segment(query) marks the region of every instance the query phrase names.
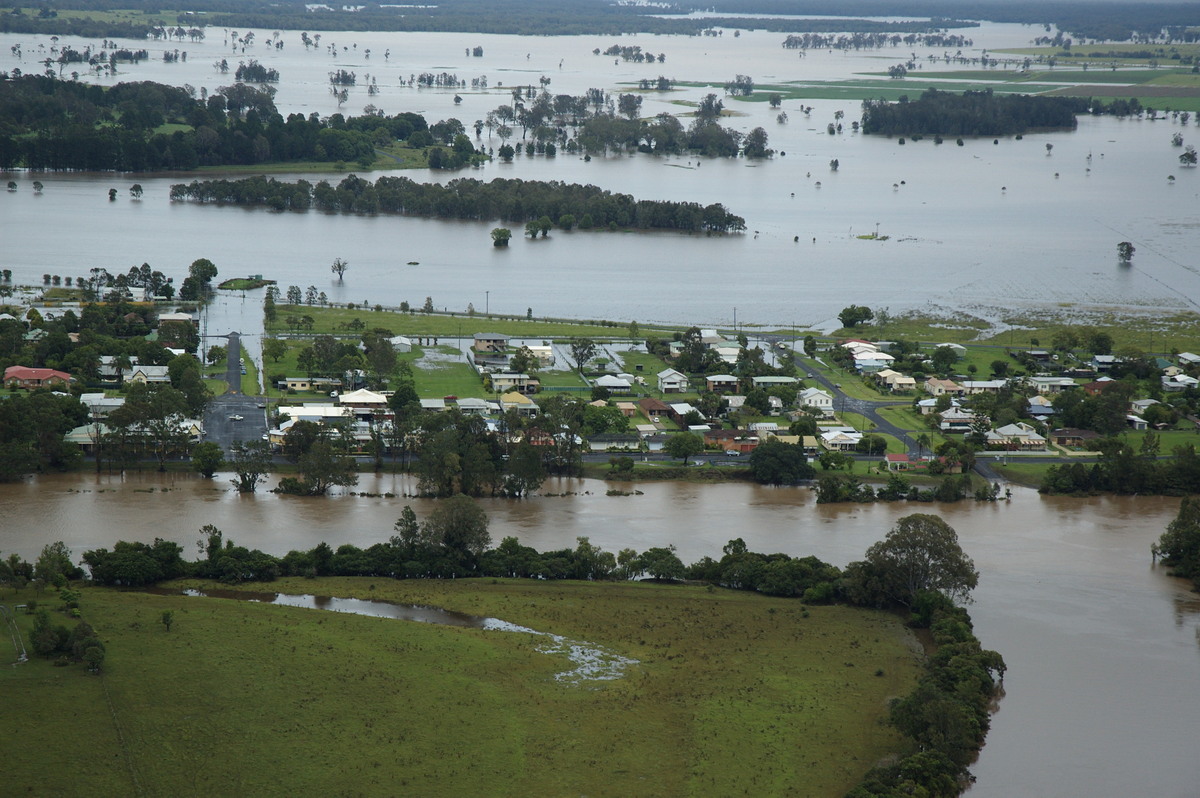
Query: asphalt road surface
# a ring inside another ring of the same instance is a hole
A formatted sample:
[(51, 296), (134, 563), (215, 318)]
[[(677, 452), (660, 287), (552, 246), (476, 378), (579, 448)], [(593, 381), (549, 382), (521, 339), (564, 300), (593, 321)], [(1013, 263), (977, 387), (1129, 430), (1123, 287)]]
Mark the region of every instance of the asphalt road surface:
[(250, 442), (262, 440), (267, 431), (265, 403), (262, 397), (241, 394), (240, 336), (237, 332), (229, 334), (226, 380), (230, 388), (228, 392), (214, 398), (207, 408), (204, 421), (207, 440), (218, 443), (228, 455), (232, 444), (237, 441)]

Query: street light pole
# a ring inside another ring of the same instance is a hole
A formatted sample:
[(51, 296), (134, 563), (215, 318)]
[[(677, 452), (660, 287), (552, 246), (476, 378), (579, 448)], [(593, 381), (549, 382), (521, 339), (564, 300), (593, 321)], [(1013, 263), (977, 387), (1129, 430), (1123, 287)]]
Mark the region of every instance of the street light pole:
[(485, 313), (490, 319), (490, 291), (485, 291)]

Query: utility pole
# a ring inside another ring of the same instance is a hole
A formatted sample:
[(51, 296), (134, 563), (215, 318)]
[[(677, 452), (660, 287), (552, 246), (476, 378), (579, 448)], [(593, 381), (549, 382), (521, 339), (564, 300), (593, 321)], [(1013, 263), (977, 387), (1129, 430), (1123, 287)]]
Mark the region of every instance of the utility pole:
[(485, 315), (490, 318), (490, 291), (485, 291)]

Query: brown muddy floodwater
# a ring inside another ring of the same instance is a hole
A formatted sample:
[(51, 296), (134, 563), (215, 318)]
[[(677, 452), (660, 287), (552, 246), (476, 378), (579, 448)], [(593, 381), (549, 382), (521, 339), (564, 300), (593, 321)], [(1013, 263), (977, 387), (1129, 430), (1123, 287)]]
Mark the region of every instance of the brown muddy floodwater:
[[(575, 492), (565, 497), (484, 501), (495, 542), (510, 534), (539, 550), (573, 546), (578, 535), (609, 551), (675, 544), (684, 562), (719, 553), (726, 540), (741, 536), (753, 550), (815, 556), (840, 566), (857, 558), (903, 514), (936, 511), (955, 527), (982, 575), (971, 612), (983, 645), (1001, 651), (1009, 664), (1005, 688), (986, 746), (973, 770), (978, 778), (971, 797), (1162, 796), (1192, 798), (1200, 793), (1200, 601), (1185, 585), (1151, 564), (1150, 546), (1177, 511), (1178, 499), (1129, 497), (1084, 499), (1048, 498), (1017, 488), (1011, 502), (997, 504), (817, 506), (806, 489), (772, 489), (749, 485), (638, 484), (642, 496), (607, 497), (605, 483), (583, 480), (546, 484), (547, 492)], [(148, 541), (158, 536), (181, 543), (194, 558), (198, 527), (211, 522), (239, 544), (278, 554), (324, 542), (365, 546), (387, 540), (405, 502), (422, 517), (432, 507), (430, 501), (340, 496), (317, 499), (233, 493), (226, 478), (207, 481), (188, 475), (159, 475), (147, 472), (125, 478), (81, 474), (47, 477), (0, 488), (0, 550), (33, 558), (44, 544), (62, 539), (76, 554), (123, 539)], [(413, 487), (405, 477), (363, 477), (359, 491), (402, 494)]]

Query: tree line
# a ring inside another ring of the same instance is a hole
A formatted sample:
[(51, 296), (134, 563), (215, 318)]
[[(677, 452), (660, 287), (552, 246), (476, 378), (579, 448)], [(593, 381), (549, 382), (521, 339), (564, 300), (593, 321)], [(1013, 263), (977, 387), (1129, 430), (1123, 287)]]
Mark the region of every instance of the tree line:
[(705, 207), (693, 202), (642, 200), (589, 185), (498, 178), (488, 182), (470, 178), (453, 179), (446, 184), (420, 183), (405, 177), (380, 177), (373, 183), (352, 174), (334, 186), (323, 180), (314, 185), (302, 180), (290, 183), (260, 176), (238, 180), (210, 180), (172, 185), (171, 199), (270, 207), (277, 210), (305, 210), (314, 207), (320, 210), (362, 213), (388, 213), (444, 219), (492, 220), (522, 223), (546, 217), (561, 227), (600, 228), (668, 229), (701, 232), (738, 232), (745, 229), (745, 221), (716, 202)]
[[(260, 88), (238, 83), (195, 98), (194, 89), (173, 87), (152, 82), (121, 83), (109, 89), (37, 74), (0, 80), (0, 169), (121, 171), (187, 170), (206, 165), (246, 165), (282, 161), (339, 161), (372, 164), (376, 145), (406, 138), (428, 128), (424, 117), (411, 113), (354, 117), (291, 114), (285, 119), (275, 108), (272, 87)], [(166, 123), (188, 125), (188, 129), (168, 133), (154, 132)]]
[(893, 103), (882, 100), (865, 100), (862, 105), (862, 128), (864, 133), (884, 135), (909, 135), (992, 136), (1018, 134), (1041, 129), (1074, 129), (1077, 125), (1076, 115), (1089, 113), (1123, 116), (1139, 113), (1140, 107), (1136, 100), (1115, 100), (1107, 104), (1091, 98), (1034, 96), (1030, 95), (995, 95), (991, 89), (953, 93), (929, 88), (916, 101), (905, 98)]

